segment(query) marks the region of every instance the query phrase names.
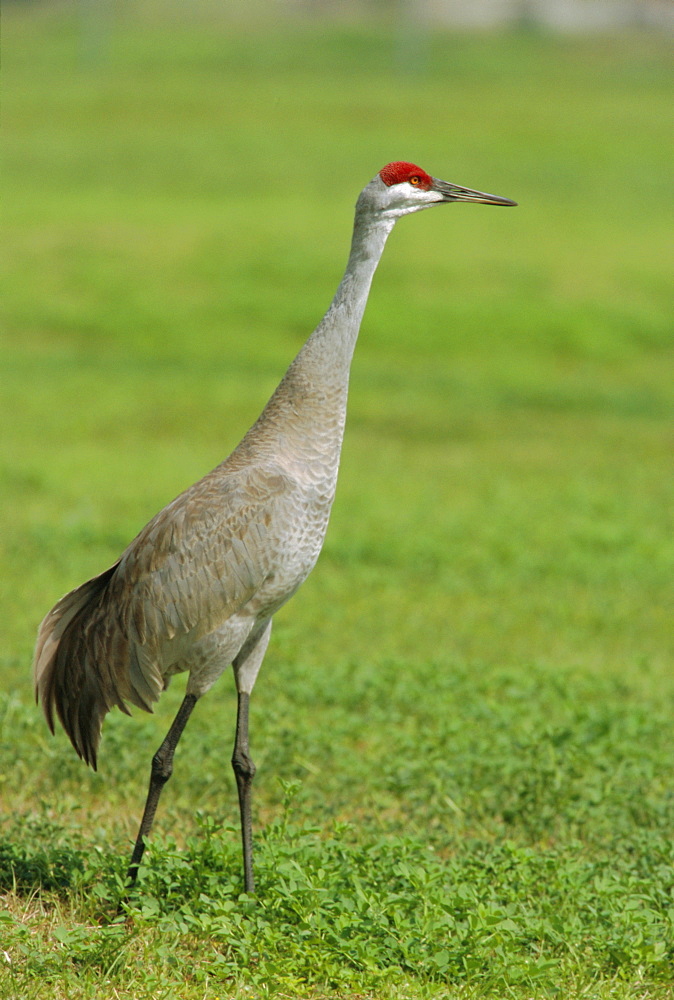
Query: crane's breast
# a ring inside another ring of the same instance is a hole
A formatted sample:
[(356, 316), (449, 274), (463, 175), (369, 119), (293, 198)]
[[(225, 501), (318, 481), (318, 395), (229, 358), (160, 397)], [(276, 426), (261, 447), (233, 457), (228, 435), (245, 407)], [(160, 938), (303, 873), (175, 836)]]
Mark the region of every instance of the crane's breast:
[(301, 483), (295, 480), (275, 509), (267, 527), (269, 550), (269, 558), (264, 581), (250, 600), (249, 606), (257, 614), (266, 616), (272, 614), (293, 595), (312, 570), (319, 556), (327, 529), (335, 488), (322, 489), (313, 484)]
[(167, 642), (185, 646), (180, 637), (189, 634), (194, 641), (219, 628), (230, 618), (242, 612), (251, 617), (269, 616), (295, 592), (315, 564), (324, 539), (335, 486), (304, 481), (279, 466), (269, 464), (233, 469), (224, 464), (168, 505), (146, 527), (123, 554), (115, 583), (124, 631), (141, 646), (162, 646)]

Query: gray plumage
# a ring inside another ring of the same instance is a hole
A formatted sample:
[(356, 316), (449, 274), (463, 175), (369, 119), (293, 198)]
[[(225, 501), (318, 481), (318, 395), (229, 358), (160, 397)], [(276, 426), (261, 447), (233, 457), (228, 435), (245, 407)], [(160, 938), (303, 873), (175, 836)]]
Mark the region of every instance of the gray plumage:
[(255, 425), (226, 460), (160, 511), (137, 536), (113, 566), (63, 597), (46, 616), (39, 629), (34, 662), (35, 687), (52, 733), (56, 713), (78, 754), (95, 769), (103, 719), (114, 705), (127, 714), (129, 703), (149, 712), (174, 673), (189, 671), (185, 698), (174, 724), (154, 759), (146, 807), (128, 876), (135, 878), (161, 789), (172, 771), (173, 752), (193, 706), (229, 665), (233, 665), (239, 702), (233, 763), (239, 789), (246, 891), (254, 890), (250, 825), (250, 785), (255, 770), (248, 753), (248, 703), (269, 639), (272, 616), (293, 594), (311, 571), (321, 550), (334, 497), (345, 419), (350, 364), (373, 275), (394, 222), (402, 215), (453, 200), (507, 205), (514, 202), (439, 181), (410, 163), (389, 163), (366, 187), (358, 199), (351, 252), (346, 272), (328, 312), (292, 363)]

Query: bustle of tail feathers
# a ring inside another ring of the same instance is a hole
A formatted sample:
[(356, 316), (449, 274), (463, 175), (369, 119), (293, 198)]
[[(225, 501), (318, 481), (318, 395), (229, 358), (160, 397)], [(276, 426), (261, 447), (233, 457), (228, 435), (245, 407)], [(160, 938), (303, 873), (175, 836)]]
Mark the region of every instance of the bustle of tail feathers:
[(110, 674), (93, 662), (86, 628), (95, 617), (118, 563), (65, 595), (44, 618), (38, 631), (34, 660), (34, 680), (36, 700), (41, 702), (50, 730), (54, 733), (54, 709), (79, 756), (95, 770), (103, 720), (108, 711), (116, 704), (125, 714), (130, 714), (116, 686), (110, 683)]

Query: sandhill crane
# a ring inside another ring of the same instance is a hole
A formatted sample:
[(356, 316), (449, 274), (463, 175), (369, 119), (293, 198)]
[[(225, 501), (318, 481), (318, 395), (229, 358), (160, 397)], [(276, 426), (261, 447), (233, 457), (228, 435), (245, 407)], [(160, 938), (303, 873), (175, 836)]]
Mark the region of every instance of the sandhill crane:
[(245, 892), (254, 892), (251, 817), (251, 783), (256, 770), (249, 754), (248, 719), (249, 699), (269, 641), (273, 614), (292, 596), (313, 568), (323, 544), (335, 490), (345, 419), (350, 364), (373, 276), (388, 236), (399, 217), (440, 204), (463, 201), (508, 206), (516, 202), (438, 180), (410, 162), (393, 162), (384, 167), (364, 189), (357, 201), (351, 250), (346, 271), (327, 313), (297, 355), (257, 421), (228, 458), (160, 511), (130, 544), (113, 566), (64, 596), (45, 617), (39, 629), (34, 660), (35, 689), (53, 734), (55, 710), (78, 755), (95, 769), (103, 719), (114, 705), (129, 715), (127, 702), (149, 711), (175, 673), (189, 671), (185, 697), (164, 740), (153, 758), (147, 800), (127, 876), (134, 883), (163, 787), (171, 774), (175, 749), (194, 706), (231, 663), (239, 701), (232, 761), (238, 790), (242, 838)]

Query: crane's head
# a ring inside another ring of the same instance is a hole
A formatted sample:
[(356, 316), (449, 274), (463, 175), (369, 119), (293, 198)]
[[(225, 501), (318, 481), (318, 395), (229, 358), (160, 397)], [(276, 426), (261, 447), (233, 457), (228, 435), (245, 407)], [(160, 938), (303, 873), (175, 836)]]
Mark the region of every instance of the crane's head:
[(422, 210), (434, 205), (455, 202), (467, 202), (506, 206), (516, 206), (516, 202), (509, 199), (478, 191), (443, 181), (431, 176), (421, 168), (409, 162), (397, 161), (384, 166), (362, 193), (361, 198), (365, 196), (370, 208), (384, 217), (395, 220), (403, 215)]

